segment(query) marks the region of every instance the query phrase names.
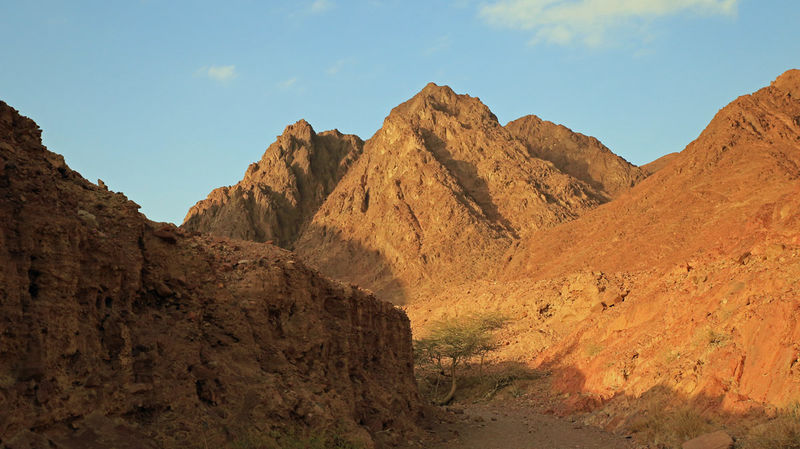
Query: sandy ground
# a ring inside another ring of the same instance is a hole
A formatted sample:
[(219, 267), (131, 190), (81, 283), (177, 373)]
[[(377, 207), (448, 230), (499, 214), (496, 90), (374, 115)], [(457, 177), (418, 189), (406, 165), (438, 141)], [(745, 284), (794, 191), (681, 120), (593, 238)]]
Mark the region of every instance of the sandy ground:
[(612, 434), (596, 428), (583, 426), (570, 420), (543, 414), (525, 406), (494, 403), (496, 404), (476, 404), (455, 408), (444, 420), (427, 431), (427, 435), (423, 440), (410, 442), (401, 449), (421, 448), (438, 449), (571, 449), (575, 448), (596, 449), (635, 449), (640, 447), (629, 437)]

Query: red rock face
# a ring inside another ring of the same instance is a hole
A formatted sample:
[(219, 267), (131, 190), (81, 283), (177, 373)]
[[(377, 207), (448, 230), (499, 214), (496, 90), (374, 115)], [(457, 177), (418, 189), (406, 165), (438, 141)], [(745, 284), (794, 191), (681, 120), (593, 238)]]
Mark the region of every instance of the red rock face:
[[(504, 128), (478, 99), (455, 94), (448, 88), (431, 85), (392, 112), (321, 205), (295, 243), (300, 256), (329, 275), (356, 282), (398, 302), (406, 299), (416, 330), (438, 317), (489, 309), (507, 312), (513, 319), (504, 337), (503, 357), (554, 369), (554, 386), (564, 392), (589, 396), (570, 400), (580, 408), (606, 406), (617, 416), (632, 412), (637, 397), (654, 392), (700, 400), (727, 411), (787, 405), (799, 399), (800, 328), (797, 323), (800, 266), (800, 71), (785, 72), (770, 86), (735, 100), (715, 116), (704, 132), (681, 153), (658, 161), (644, 171), (627, 166), (596, 147), (591, 157), (569, 146), (585, 139), (532, 118)], [(546, 146), (551, 133), (564, 152), (533, 154)], [(575, 169), (585, 161), (607, 160), (598, 173), (589, 161), (583, 171)]]
[(213, 447), (287, 428), (322, 430), (340, 426), (347, 436), (371, 442), (374, 435), (398, 435), (412, 427), (419, 405), (413, 373), (409, 322), (402, 312), (355, 288), (327, 280), (297, 261), (291, 254), (274, 246), (195, 235), (147, 220), (125, 196), (91, 184), (66, 166), (62, 158), (42, 147), (37, 125), (0, 101), (0, 257), (0, 445), (13, 448), (166, 447), (189, 444)]
[(686, 396), (709, 398), (729, 411), (764, 405), (786, 406), (800, 398), (797, 365), (800, 331), (797, 318), (800, 270), (800, 104), (798, 71), (789, 71), (766, 88), (739, 98), (721, 110), (700, 136), (666, 166), (621, 197), (571, 222), (541, 234), (519, 246), (506, 270), (509, 278), (549, 279), (582, 269), (630, 278), (624, 302), (604, 305), (570, 328), (560, 330), (567, 334), (540, 356), (539, 362), (559, 367), (556, 385), (566, 391), (592, 393), (607, 399), (620, 394), (636, 397), (658, 387)]

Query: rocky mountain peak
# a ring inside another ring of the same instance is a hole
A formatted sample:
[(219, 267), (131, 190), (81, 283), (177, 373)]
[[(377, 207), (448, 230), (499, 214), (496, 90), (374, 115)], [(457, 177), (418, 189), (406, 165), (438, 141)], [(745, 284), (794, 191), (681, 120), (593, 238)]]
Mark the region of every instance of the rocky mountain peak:
[(436, 124), (436, 117), (448, 116), (457, 120), (463, 125), (467, 126), (489, 122), (497, 123), (497, 118), (486, 105), (481, 102), (479, 98), (463, 94), (457, 94), (448, 86), (444, 85), (440, 86), (434, 83), (428, 83), (423, 89), (409, 100), (394, 108), (387, 119), (388, 120), (403, 118), (429, 126)]
[(608, 199), (614, 198), (645, 178), (647, 173), (612, 152), (596, 138), (574, 132), (565, 126), (543, 120), (534, 115), (529, 115), (508, 123), (505, 128), (524, 145), (531, 156), (550, 161), (560, 170), (590, 185)]
[(430, 83), (415, 96), (392, 110), (381, 129), (365, 144), (364, 153), (339, 183), (299, 239), (295, 247), (299, 255), (326, 274), (371, 288), (385, 298), (402, 302), (402, 289), (413, 289), (434, 279), (474, 278), (485, 273), (492, 259), (499, 256), (521, 235), (572, 219), (599, 204), (601, 198), (590, 186), (560, 171), (550, 163), (530, 156), (526, 148), (499, 124), (495, 115), (478, 98), (457, 94), (448, 87)]
[(796, 69), (791, 69), (780, 75), (772, 84), (772, 86), (788, 93), (795, 98), (800, 98), (800, 70)]
[[(503, 125), (479, 98), (454, 92), (450, 87), (429, 83), (418, 93), (392, 110), (379, 131), (365, 143), (334, 131), (317, 134), (304, 120), (289, 126), (236, 186), (216, 190), (189, 212), (184, 227), (253, 240), (275, 240), (279, 245), (296, 250), (300, 257), (329, 276), (370, 288), (383, 298), (401, 303), (423, 285), (483, 277), (519, 237), (574, 219), (608, 199), (612, 182), (605, 178), (599, 184), (587, 177), (581, 178), (531, 149)], [(620, 161), (596, 139), (575, 134), (564, 128), (535, 118), (537, 135), (565, 142), (560, 146), (580, 155), (584, 146), (592, 146), (592, 157), (582, 156), (584, 164), (599, 162), (610, 166), (616, 163), (626, 188), (634, 182), (636, 168)]]
[(301, 120), (287, 127), (267, 149), (261, 159), (248, 167), (242, 180), (234, 186), (216, 189), (190, 209), (184, 221), (183, 227), (193, 230), (200, 230), (228, 237), (259, 241), (271, 241), (285, 248), (291, 248), (298, 235), (363, 149), (363, 141), (355, 135), (344, 135), (337, 130), (327, 131), (317, 134), (308, 122)]

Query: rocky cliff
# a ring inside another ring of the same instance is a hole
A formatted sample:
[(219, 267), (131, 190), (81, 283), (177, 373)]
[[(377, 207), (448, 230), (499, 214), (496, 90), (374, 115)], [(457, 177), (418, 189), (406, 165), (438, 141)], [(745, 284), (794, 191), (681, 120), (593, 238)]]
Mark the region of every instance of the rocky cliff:
[(277, 435), (334, 430), (345, 437), (367, 443), (395, 438), (412, 426), (420, 405), (413, 376), (409, 323), (404, 313), (352, 286), (331, 282), (298, 262), (292, 254), (269, 245), (203, 236), (148, 221), (126, 197), (88, 182), (42, 145), (37, 125), (0, 101), (0, 343), (0, 446), (7, 448), (64, 448), (225, 447), (231, 444), (264, 444)]
[(344, 135), (336, 130), (316, 133), (306, 121), (302, 120), (286, 128), (281, 136), (267, 148), (260, 161), (250, 165), (241, 181), (235, 185), (216, 189), (190, 209), (185, 218), (183, 228), (190, 230), (201, 230), (215, 235), (261, 242), (271, 241), (284, 248), (291, 248), (301, 232), (362, 150), (364, 141), (353, 135)]

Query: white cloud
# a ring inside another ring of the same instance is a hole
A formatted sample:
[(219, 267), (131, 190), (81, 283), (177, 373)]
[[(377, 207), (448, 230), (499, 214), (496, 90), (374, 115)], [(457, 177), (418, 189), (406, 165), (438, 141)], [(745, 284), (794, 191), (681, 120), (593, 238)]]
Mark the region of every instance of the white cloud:
[(201, 75), (220, 82), (226, 82), (234, 79), (237, 75), (234, 65), (220, 66), (213, 65), (200, 68), (197, 73)]
[(345, 66), (351, 62), (349, 58), (345, 59), (340, 59), (326, 69), (327, 74), (332, 76), (338, 74)]
[(493, 25), (514, 29), (529, 30), (533, 32), (532, 44), (545, 43), (565, 45), (577, 42), (590, 46), (597, 46), (608, 42), (610, 32), (644, 21), (666, 16), (684, 13), (704, 15), (736, 15), (739, 0), (500, 0), (481, 8), (479, 15)]
[(296, 85), (298, 81), (296, 77), (293, 77), (278, 83), (278, 86), (283, 89), (288, 89)]
[(324, 12), (333, 8), (334, 4), (331, 0), (315, 0), (310, 7), (310, 12), (315, 14)]

